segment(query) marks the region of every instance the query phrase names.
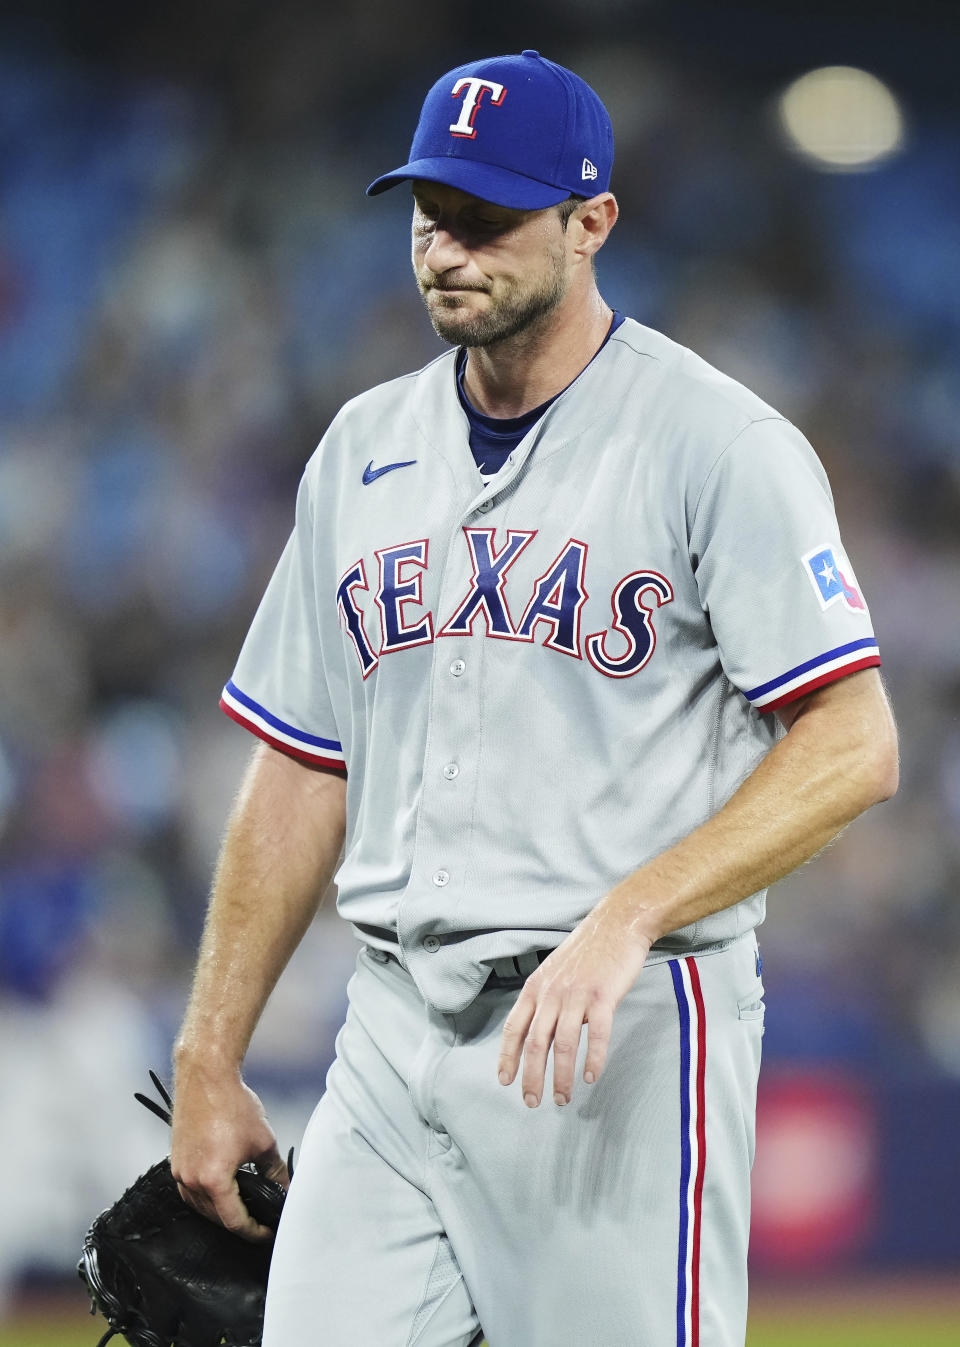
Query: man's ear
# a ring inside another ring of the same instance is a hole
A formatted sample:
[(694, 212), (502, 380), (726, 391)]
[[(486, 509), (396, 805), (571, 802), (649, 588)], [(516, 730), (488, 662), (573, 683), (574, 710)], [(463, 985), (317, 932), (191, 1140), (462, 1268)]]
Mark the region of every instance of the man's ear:
[(619, 210), (616, 200), (612, 193), (606, 192), (591, 198), (577, 206), (568, 223), (568, 230), (572, 227), (578, 229), (575, 238), (575, 248), (577, 252), (591, 257), (602, 247), (618, 218)]

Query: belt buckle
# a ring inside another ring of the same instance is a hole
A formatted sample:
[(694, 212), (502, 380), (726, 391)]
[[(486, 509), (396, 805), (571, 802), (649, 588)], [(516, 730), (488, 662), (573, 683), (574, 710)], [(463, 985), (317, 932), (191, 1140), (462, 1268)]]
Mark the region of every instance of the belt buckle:
[(515, 956), (506, 956), (488, 961), (491, 971), (485, 984), (487, 988), (502, 989), (522, 986), (526, 980), (538, 967), (551, 951), (538, 951), (525, 952)]

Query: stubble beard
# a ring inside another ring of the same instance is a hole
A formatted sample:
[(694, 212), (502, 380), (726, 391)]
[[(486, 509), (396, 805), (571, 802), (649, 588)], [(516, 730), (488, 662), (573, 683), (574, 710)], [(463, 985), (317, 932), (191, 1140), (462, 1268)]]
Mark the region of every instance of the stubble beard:
[(460, 296), (451, 296), (438, 304), (430, 299), (431, 294), (443, 294), (442, 287), (423, 283), (418, 276), (418, 283), (432, 325), (440, 338), (452, 345), (471, 348), (486, 347), (509, 340), (532, 327), (557, 307), (567, 293), (567, 283), (562, 254), (558, 253), (552, 257), (552, 269), (534, 290), (510, 294), (484, 312), (467, 316), (463, 311), (469, 302)]

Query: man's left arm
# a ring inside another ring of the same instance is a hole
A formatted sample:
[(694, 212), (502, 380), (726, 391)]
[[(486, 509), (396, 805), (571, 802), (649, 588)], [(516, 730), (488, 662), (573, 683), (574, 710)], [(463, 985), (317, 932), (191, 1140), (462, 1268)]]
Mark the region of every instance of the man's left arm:
[(777, 712), (787, 732), (717, 814), (613, 888), (527, 981), (505, 1024), (498, 1070), (501, 1084), (511, 1084), (523, 1060), (522, 1093), (529, 1107), (539, 1104), (544, 1087), (548, 1052), (553, 1045), (554, 1102), (569, 1103), (582, 1027), (589, 1026), (584, 1080), (592, 1084), (604, 1067), (615, 1008), (639, 976), (652, 943), (668, 933), (729, 906), (779, 880), (823, 849), (858, 815), (897, 791), (898, 751), (894, 722), (877, 669), (865, 669), (811, 692)]

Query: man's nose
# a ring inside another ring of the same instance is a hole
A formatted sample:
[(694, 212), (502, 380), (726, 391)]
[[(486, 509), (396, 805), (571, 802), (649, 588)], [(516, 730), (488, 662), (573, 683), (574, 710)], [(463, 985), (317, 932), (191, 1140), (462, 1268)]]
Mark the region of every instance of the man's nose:
[(469, 253), (453, 232), (437, 225), (434, 230), (428, 247), (423, 255), (423, 262), (436, 275), (452, 269), (464, 266), (469, 260)]

